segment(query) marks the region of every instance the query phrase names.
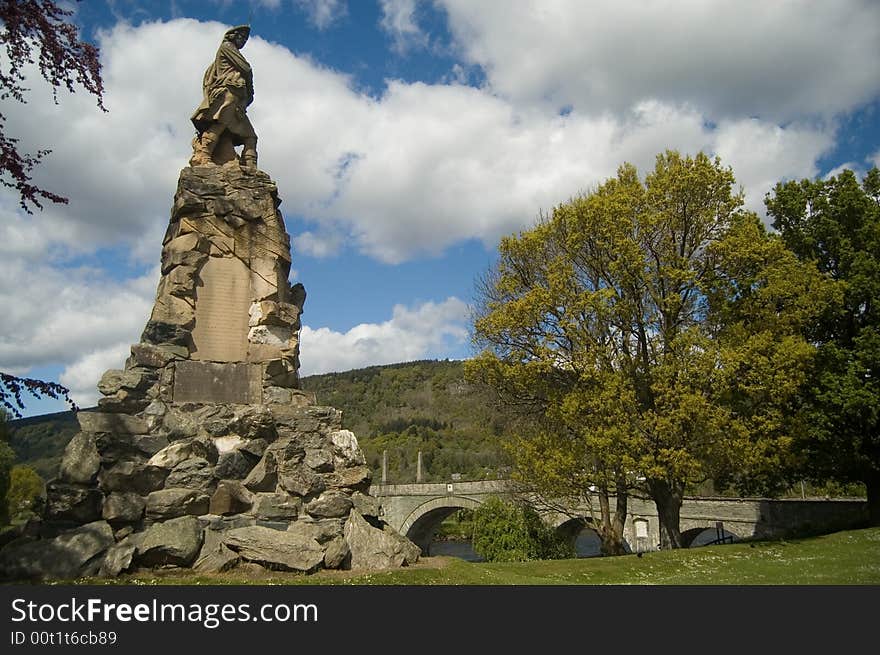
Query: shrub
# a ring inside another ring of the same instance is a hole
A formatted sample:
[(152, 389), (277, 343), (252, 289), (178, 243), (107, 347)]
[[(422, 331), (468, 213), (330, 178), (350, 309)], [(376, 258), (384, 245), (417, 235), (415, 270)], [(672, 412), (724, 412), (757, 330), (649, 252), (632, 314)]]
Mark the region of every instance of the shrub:
[(574, 546), (569, 539), (544, 524), (536, 512), (531, 508), (524, 505), (504, 501), (493, 496), (473, 512), (473, 550), (487, 561), (522, 561), (542, 559), (559, 559), (574, 557)]

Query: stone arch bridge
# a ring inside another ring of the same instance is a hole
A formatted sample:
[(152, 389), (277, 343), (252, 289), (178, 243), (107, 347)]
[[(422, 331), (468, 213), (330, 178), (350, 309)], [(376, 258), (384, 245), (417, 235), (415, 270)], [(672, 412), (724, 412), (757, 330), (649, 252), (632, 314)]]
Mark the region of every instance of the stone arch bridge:
[[(867, 517), (866, 501), (855, 499), (784, 499), (705, 497), (686, 497), (681, 508), (680, 525), (686, 546), (707, 529), (724, 529), (718, 535), (728, 539), (782, 537), (798, 531), (830, 531), (856, 526)], [(427, 552), (435, 531), (443, 520), (460, 508), (474, 509), (491, 496), (512, 496), (515, 487), (508, 480), (487, 481), (407, 484), (379, 484), (371, 487), (370, 494), (378, 498), (384, 520)], [(630, 497), (624, 535), (631, 550), (654, 550), (659, 542), (659, 521), (653, 501)], [(544, 521), (560, 530), (569, 530), (573, 536), (584, 526), (589, 526), (590, 514), (588, 507), (572, 508), (569, 513), (548, 512), (543, 515)]]

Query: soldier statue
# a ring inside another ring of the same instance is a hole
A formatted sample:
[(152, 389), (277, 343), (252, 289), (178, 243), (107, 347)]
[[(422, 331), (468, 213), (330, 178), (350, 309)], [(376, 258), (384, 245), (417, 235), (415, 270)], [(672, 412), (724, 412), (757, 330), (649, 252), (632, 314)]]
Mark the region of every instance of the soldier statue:
[(242, 166), (255, 168), (257, 164), (256, 134), (246, 112), (254, 97), (252, 68), (239, 51), (248, 40), (250, 28), (247, 24), (228, 29), (217, 51), (214, 62), (207, 68), (203, 78), (203, 100), (190, 119), (198, 132), (193, 141), (193, 153), (189, 165), (196, 166), (212, 164), (223, 164), (236, 158), (235, 146), (244, 145), (240, 160)]

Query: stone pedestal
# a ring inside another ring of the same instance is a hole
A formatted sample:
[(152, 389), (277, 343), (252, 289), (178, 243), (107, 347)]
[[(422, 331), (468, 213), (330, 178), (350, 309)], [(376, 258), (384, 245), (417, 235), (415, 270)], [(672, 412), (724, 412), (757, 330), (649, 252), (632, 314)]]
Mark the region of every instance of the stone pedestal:
[[(106, 371), (98, 386), (103, 395), (96, 411), (79, 412), (80, 431), (66, 448), (58, 478), (49, 483), (43, 540), (14, 544), (0, 552), (0, 565), (22, 577), (46, 575), (37, 563), (48, 542), (54, 554), (65, 542), (50, 537), (89, 524), (91, 533), (114, 536), (102, 554), (88, 557), (89, 572), (112, 576), (132, 567), (170, 565), (218, 571), (246, 561), (275, 569), (309, 571), (367, 562), (373, 567), (399, 566), (416, 561), (419, 549), (376, 517), (378, 504), (368, 494), (370, 473), (354, 434), (342, 428), (340, 411), (315, 405), (315, 399), (299, 389), (299, 334), (305, 291), (301, 285), (289, 285), (290, 243), (280, 211), (276, 186), (266, 173), (232, 164), (182, 169), (162, 252), (162, 273), (152, 314), (124, 369)], [(70, 557), (69, 574), (77, 575), (82, 557)]]

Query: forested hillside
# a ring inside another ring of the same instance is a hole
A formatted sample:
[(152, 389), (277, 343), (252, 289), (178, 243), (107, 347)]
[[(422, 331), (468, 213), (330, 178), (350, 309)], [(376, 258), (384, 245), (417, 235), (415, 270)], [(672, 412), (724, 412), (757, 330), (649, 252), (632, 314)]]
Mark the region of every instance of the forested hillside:
[(380, 481), (382, 451), (388, 451), (388, 482), (415, 482), (418, 451), (423, 453), (423, 481), (448, 481), (456, 472), (464, 479), (487, 479), (507, 475), (506, 463), (498, 437), (504, 434), (507, 423), (503, 416), (496, 410), (485, 392), (465, 382), (462, 361), (419, 361), (308, 377), (303, 379), (303, 388), (315, 392), (318, 403), (342, 409), (344, 426), (355, 433), (374, 472), (374, 481)]
[[(463, 479), (479, 479), (497, 477), (505, 473), (504, 460), (497, 437), (505, 431), (505, 420), (493, 409), (487, 395), (464, 382), (462, 361), (421, 361), (306, 377), (302, 381), (303, 389), (315, 392), (319, 404), (333, 406), (343, 411), (344, 426), (355, 433), (373, 470), (375, 482), (381, 480), (381, 462), (383, 449), (388, 451), (388, 482), (415, 482), (418, 451), (423, 452), (423, 481), (448, 481), (455, 472)], [(63, 448), (79, 427), (72, 413), (63, 412), (9, 422), (9, 442), (16, 454), (16, 463), (32, 465), (44, 479), (54, 478)]]

